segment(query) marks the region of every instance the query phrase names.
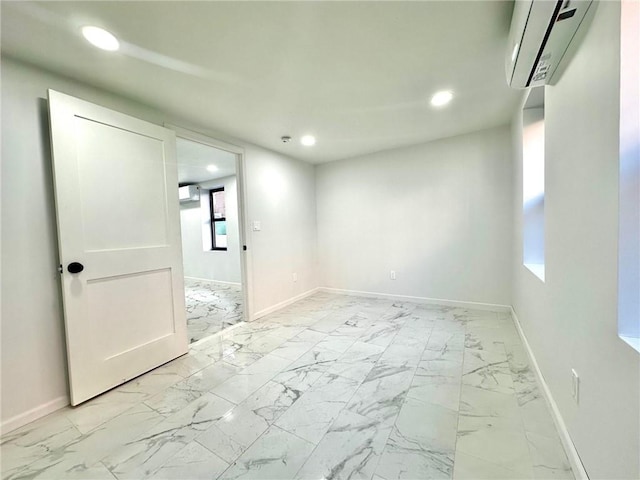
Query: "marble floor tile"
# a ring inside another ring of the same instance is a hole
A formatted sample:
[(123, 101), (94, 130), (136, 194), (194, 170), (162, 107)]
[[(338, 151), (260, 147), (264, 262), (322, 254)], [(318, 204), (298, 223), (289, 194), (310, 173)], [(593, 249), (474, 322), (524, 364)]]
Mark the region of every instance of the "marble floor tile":
[(183, 380), (173, 385), (167, 389), (145, 400), (145, 404), (165, 416), (170, 415), (180, 410), (187, 405), (198, 398), (206, 392), (238, 373), (241, 369), (224, 362), (217, 362), (197, 372)]
[(0, 455), (2, 460), (0, 464), (3, 479), (18, 478), (25, 472), (30, 471), (29, 466), (38, 460), (47, 457), (50, 452), (58, 452), (70, 443), (82, 437), (81, 433), (64, 414), (56, 413), (2, 436), (2, 443), (0, 447)]
[(290, 408), (276, 420), (275, 424), (285, 430), (313, 443), (318, 443), (357, 389), (359, 383), (347, 378), (331, 374), (325, 374)]
[(302, 391), (288, 387), (282, 383), (271, 380), (266, 384), (246, 399), (241, 405), (249, 409), (266, 420), (270, 424), (274, 422), (283, 413), (288, 410), (290, 406), (298, 400), (302, 394)]
[(208, 450), (197, 442), (190, 442), (187, 446), (172, 457), (159, 469), (154, 473), (153, 478), (160, 480), (174, 480), (178, 479), (201, 480), (208, 480), (218, 478), (229, 466), (229, 464)]
[(453, 473), (456, 442), (458, 413), (440, 406), (413, 399), (407, 399), (398, 416), (378, 466), (376, 473), (386, 479), (451, 478)]
[(334, 333), (329, 335), (319, 342), (316, 346), (318, 348), (335, 351), (341, 353), (343, 353), (350, 348), (349, 347), (355, 343), (356, 339), (354, 336), (346, 335), (339, 335)]
[(233, 480), (237, 479), (274, 480), (293, 478), (295, 473), (310, 455), (315, 445), (277, 427), (272, 426), (248, 449), (236, 460), (230, 468), (221, 475), (219, 479)]
[(202, 396), (178, 412), (168, 417), (151, 429), (132, 440), (126, 443), (102, 461), (118, 479), (132, 479), (145, 478), (151, 476), (165, 463), (166, 459), (172, 456), (181, 450), (201, 433), (226, 414), (234, 407), (231, 403), (210, 393), (206, 393)]
[(496, 418), (501, 417), (520, 418), (520, 412), (515, 395), (492, 391), (466, 385), (462, 385), (460, 399), (460, 411), (461, 415), (479, 418)]
[(531, 432), (527, 432), (526, 434), (529, 445), (533, 467), (534, 477), (537, 479), (572, 479), (574, 478), (567, 458), (558, 436), (548, 437)]
[(407, 396), (415, 399), (422, 400), (454, 410), (459, 410), (462, 369), (462, 351), (426, 351), (422, 358), (428, 360), (422, 360), (418, 365), (410, 387)]
[(454, 350), (462, 351), (464, 347), (465, 336), (464, 331), (458, 331), (451, 329), (444, 329), (436, 324), (430, 336), (425, 350), (438, 351), (443, 351)]
[(512, 322), (504, 322), (501, 326), (496, 325), (492, 327), (486, 327), (466, 326), (465, 347), (479, 350), (495, 348), (504, 348), (504, 345), (520, 345), (520, 339), (516, 329)]
[(49, 469), (38, 473), (34, 476), (26, 477), (35, 480), (59, 480), (62, 478), (66, 480), (116, 480), (116, 478), (102, 463), (98, 463), (90, 467), (76, 464), (70, 467), (68, 463), (66, 466), (70, 468), (64, 468), (62, 463), (57, 465), (56, 471)]
[(352, 397), (346, 408), (349, 410), (387, 425), (392, 424), (404, 401), (413, 377), (415, 368), (407, 365), (394, 365), (376, 364)]
[(163, 417), (141, 403), (135, 406), (113, 419), (103, 424), (92, 431), (67, 443), (42, 454), (39, 459), (20, 471), (14, 478), (64, 478), (71, 477), (82, 478), (81, 474), (90, 475), (94, 473), (103, 472), (103, 466), (98, 464), (109, 452), (132, 440), (142, 433), (149, 430), (162, 421)]
[(187, 321), (187, 330), (191, 342), (195, 342), (219, 332), (228, 327), (242, 321), (243, 317), (243, 303), (241, 286), (237, 285), (224, 284), (203, 280), (185, 278), (185, 302)]
[(520, 412), (525, 430), (525, 431), (534, 433), (553, 438), (558, 436), (557, 430), (549, 409), (544, 398), (538, 398), (520, 405)]
[(133, 439), (154, 427), (164, 420), (164, 417), (143, 404), (139, 404), (99, 427), (66, 446), (66, 453), (77, 453), (89, 466), (105, 457), (105, 452), (108, 452)]
[(283, 338), (286, 340), (289, 340), (295, 337), (307, 329), (305, 326), (295, 325), (279, 325), (277, 328), (269, 332), (271, 335)]
[(392, 427), (382, 427), (380, 423), (370, 419), (348, 411), (342, 411), (299, 472), (296, 477), (300, 480), (313, 479), (370, 479), (374, 472)]
[(368, 376), (385, 349), (382, 347), (357, 341), (343, 354), (333, 363), (328, 371), (331, 373), (349, 378), (358, 382), (362, 382)]
[(500, 348), (485, 350), (478, 350), (466, 348), (464, 354), (462, 384), (488, 390), (510, 394), (514, 392), (513, 380), (504, 347), (501, 344)]
[(155, 370), (157, 372), (170, 374), (174, 373), (184, 378), (188, 377), (208, 366), (214, 363), (217, 359), (210, 356), (204, 352), (191, 352), (163, 365)]
[(392, 323), (380, 322), (373, 325), (362, 334), (358, 339), (359, 341), (386, 348), (394, 339), (401, 327), (401, 326)]
[(308, 352), (282, 370), (279, 374), (274, 377), (275, 381), (280, 383), (289, 388), (299, 391), (306, 391), (328, 370), (333, 366), (340, 353), (330, 350), (319, 349), (314, 347)]
[(327, 334), (332, 332), (343, 325), (349, 318), (343, 315), (330, 314), (314, 323), (310, 328), (316, 332), (327, 333)]
[(527, 440), (520, 418), (516, 417), (472, 417), (461, 414), (459, 419), (456, 450), (482, 459), (510, 470), (521, 471), (532, 463)]
[(427, 400), (431, 403), (453, 410), (459, 410), (461, 385), (458, 383), (442, 376), (441, 378), (434, 378), (424, 381), (412, 383), (407, 393), (408, 398), (420, 400)]
[(269, 423), (262, 417), (243, 405), (239, 405), (230, 411), (199, 435), (196, 441), (229, 463), (233, 463), (249, 446), (267, 430)]
[(530, 466), (524, 468), (520, 471), (516, 471), (508, 469), (496, 464), (491, 463), (487, 461), (464, 453), (456, 450), (453, 477), (454, 480), (529, 480), (534, 478), (533, 473)]
[(333, 333), (340, 335), (344, 335), (356, 338), (365, 333), (367, 329), (371, 327), (375, 322), (377, 315), (375, 314), (363, 312), (357, 312), (348, 318), (344, 324), (336, 329)]
[(292, 360), (296, 360), (313, 348), (318, 342), (311, 340), (306, 340), (294, 337), (282, 344), (271, 352), (275, 355)]
[(288, 365), (292, 362), (291, 361), (274, 355), (267, 355), (234, 375), (224, 382), (212, 389), (212, 392), (220, 396), (237, 404), (241, 402), (267, 382)]
[(79, 406), (67, 409), (65, 414), (81, 433), (87, 433), (128, 410), (133, 406), (185, 379), (176, 373), (166, 371), (158, 372), (154, 370), (103, 394)]
[(421, 358), (426, 346), (426, 342), (418, 337), (406, 336), (397, 335), (389, 345), (381, 356), (378, 361), (379, 364), (396, 365), (404, 365), (417, 366)]
[(256, 353), (264, 355), (269, 353), (287, 341), (287, 338), (274, 335), (271, 331), (265, 335), (261, 336), (255, 340), (245, 345), (237, 351), (241, 353)]
[[(115, 480), (153, 478), (215, 479), (220, 478), (372, 479), (377, 480), (444, 478), (467, 479), (499, 478), (522, 479), (572, 478), (572, 472), (534, 372), (508, 313), (320, 292), (255, 321), (230, 325), (229, 329), (192, 343), (189, 353), (81, 405), (64, 409), (3, 436), (0, 448), (2, 480), (33, 479), (104, 479)], [(193, 293), (193, 313), (201, 324), (213, 310), (196, 303), (210, 301), (214, 295), (203, 288)], [(237, 311), (233, 305), (220, 312), (220, 325), (237, 322)]]

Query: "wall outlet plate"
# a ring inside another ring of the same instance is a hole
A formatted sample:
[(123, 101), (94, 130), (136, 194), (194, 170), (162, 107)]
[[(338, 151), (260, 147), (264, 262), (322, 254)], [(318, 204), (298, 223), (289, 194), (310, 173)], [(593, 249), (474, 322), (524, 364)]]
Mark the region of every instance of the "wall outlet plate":
[(297, 282), (298, 277), (297, 274), (298, 273), (293, 273), (292, 276), (293, 282)]
[(396, 280), (396, 272), (392, 270), (391, 272), (390, 270), (390, 279), (392, 280)]

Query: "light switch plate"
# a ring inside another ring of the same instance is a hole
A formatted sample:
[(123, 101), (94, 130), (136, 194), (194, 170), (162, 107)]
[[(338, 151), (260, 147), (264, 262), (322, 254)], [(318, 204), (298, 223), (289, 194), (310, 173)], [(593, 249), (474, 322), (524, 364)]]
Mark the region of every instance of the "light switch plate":
[(261, 222), (259, 221), (253, 221), (252, 224), (252, 230), (255, 231), (261, 231)]

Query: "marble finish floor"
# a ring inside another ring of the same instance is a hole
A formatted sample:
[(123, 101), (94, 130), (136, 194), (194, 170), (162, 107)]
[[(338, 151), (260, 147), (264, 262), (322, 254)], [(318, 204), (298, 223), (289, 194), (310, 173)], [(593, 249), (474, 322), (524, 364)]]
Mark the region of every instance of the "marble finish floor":
[(187, 315), (187, 327), (190, 343), (192, 343), (215, 334), (243, 320), (243, 304), (241, 287), (238, 285), (224, 284), (195, 279), (185, 278), (185, 300)]
[(526, 479), (573, 478), (566, 456), (509, 314), (388, 300), (343, 296), (321, 292), (252, 323), (244, 323), (191, 347), (190, 353), (76, 408), (66, 408), (2, 437), (2, 479), (40, 478), (59, 479), (376, 479)]

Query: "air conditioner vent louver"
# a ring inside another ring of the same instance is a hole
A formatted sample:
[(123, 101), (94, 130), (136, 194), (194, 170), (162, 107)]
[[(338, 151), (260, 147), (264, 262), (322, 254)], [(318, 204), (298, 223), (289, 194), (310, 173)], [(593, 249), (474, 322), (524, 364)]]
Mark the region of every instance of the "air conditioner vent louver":
[(556, 1), (542, 0), (517, 0), (513, 14), (505, 65), (508, 84), (514, 88), (525, 88), (543, 85), (555, 79), (560, 64), (579, 27), (592, 4), (592, 0), (560, 0)]

